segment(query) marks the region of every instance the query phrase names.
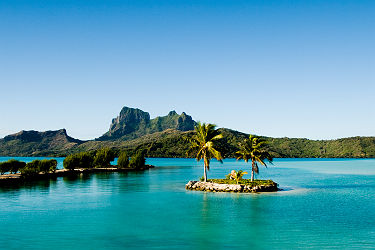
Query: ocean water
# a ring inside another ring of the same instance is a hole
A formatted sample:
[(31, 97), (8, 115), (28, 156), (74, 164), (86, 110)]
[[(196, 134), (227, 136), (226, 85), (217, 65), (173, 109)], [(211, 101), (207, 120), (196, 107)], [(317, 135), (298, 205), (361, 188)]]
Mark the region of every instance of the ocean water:
[[(296, 249), (300, 248), (323, 249), (344, 249), (375, 248), (375, 159), (276, 159), (273, 166), (260, 168), (260, 173), (257, 177), (263, 179), (274, 179), (284, 191), (273, 193), (249, 194), (227, 193), (208, 193), (184, 190), (184, 185), (190, 180), (197, 179), (203, 175), (202, 163), (191, 159), (148, 159), (147, 162), (158, 167), (140, 173), (115, 173), (95, 174), (70, 178), (60, 178), (13, 187), (0, 187), (0, 249), (167, 249)], [(223, 164), (212, 162), (209, 178), (221, 178), (233, 169), (250, 170), (250, 165), (227, 158)], [(9, 159), (3, 156), (0, 161)], [(35, 158), (22, 159), (28, 161)], [(63, 159), (59, 159), (60, 165)]]

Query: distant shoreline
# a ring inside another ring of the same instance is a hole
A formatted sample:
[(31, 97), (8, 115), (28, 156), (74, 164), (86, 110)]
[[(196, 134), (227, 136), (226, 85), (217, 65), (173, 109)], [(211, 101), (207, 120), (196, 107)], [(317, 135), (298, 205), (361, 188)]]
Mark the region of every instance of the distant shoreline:
[(77, 176), (81, 174), (102, 173), (119, 173), (143, 171), (156, 167), (151, 165), (146, 165), (143, 169), (127, 168), (102, 168), (80, 169), (69, 170), (65, 169), (59, 169), (52, 173), (40, 173), (35, 176), (23, 176), (19, 173), (15, 174), (8, 174), (0, 175), (0, 185), (5, 184), (23, 183), (23, 182), (39, 180), (52, 179), (59, 177), (73, 176)]
[[(286, 159), (318, 159), (316, 160), (323, 159), (321, 160), (328, 159), (375, 159), (375, 157), (276, 157), (273, 159), (279, 159), (277, 160)], [(51, 155), (45, 156), (38, 156), (40, 155), (34, 156), (36, 155), (30, 156), (21, 156), (12, 155), (8, 156), (0, 156), (0, 158), (64, 158), (67, 156), (55, 156)], [(159, 156), (161, 157), (147, 157), (145, 158), (154, 159), (159, 159), (157, 158), (164, 159), (196, 159), (193, 157), (165, 157)], [(236, 159), (233, 157), (228, 157), (223, 160), (228, 159)]]

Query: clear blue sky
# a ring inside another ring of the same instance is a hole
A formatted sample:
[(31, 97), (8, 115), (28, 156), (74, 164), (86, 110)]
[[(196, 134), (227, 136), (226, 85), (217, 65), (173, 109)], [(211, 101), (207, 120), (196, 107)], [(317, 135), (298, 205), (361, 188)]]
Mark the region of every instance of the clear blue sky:
[(143, 0), (126, 1), (32, 0), (0, 0), (0, 137), (22, 130), (51, 130), (66, 128), (71, 136), (82, 139), (96, 138), (107, 131), (112, 118), (117, 116), (122, 106), (137, 107), (149, 112), (152, 117), (166, 114), (171, 110), (188, 113), (196, 120), (215, 123), (220, 127), (228, 127), (241, 131), (276, 137), (302, 137), (316, 139), (324, 139), (353, 136), (375, 135), (375, 1), (351, 0), (238, 1), (234, 0), (223, 1)]

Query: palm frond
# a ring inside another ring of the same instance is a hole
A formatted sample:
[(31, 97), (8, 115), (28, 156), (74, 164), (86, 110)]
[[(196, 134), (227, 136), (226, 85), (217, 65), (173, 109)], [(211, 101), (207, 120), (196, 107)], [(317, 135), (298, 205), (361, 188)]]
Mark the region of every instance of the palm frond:
[(267, 142), (265, 139), (251, 134), (250, 136), (241, 143), (239, 144), (240, 150), (235, 153), (236, 158), (237, 160), (242, 159), (246, 161), (251, 159), (252, 163), (252, 169), (255, 173), (259, 173), (259, 169), (258, 164), (259, 163), (264, 166), (267, 167), (266, 160), (270, 163), (272, 164), (273, 159), (271, 155), (266, 149)]
[(221, 154), (215, 146), (214, 141), (215, 141), (223, 137), (221, 133), (217, 130), (215, 124), (197, 122), (195, 126), (195, 132), (189, 141), (190, 145), (189, 149), (186, 153), (187, 155), (196, 152), (196, 157), (197, 161), (204, 160), (204, 168), (209, 171), (210, 159), (215, 158), (221, 162), (223, 158)]

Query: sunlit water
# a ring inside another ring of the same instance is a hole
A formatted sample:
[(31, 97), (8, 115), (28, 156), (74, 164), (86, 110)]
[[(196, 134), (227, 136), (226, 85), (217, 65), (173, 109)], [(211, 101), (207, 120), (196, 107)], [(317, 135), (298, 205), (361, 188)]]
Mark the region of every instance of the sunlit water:
[[(207, 193), (195, 191), (188, 191), (183, 188), (188, 180), (197, 179), (202, 176), (203, 171), (202, 164), (190, 159), (148, 159), (147, 163), (158, 166), (145, 172), (96, 174), (74, 178), (59, 178), (16, 187), (0, 187), (0, 249), (119, 249), (143, 248), (200, 249), (226, 249), (237, 248), (242, 249), (341, 248), (375, 248), (375, 160), (313, 159), (280, 159), (268, 168), (261, 168), (258, 178), (275, 180), (285, 190), (275, 193), (249, 194), (225, 193)], [(229, 159), (222, 164), (213, 161), (209, 174), (209, 178), (221, 178), (232, 170), (249, 170), (251, 165)], [(18, 158), (27, 162), (36, 158)], [(0, 162), (8, 159), (0, 156)], [(58, 166), (62, 167), (62, 157)]]

